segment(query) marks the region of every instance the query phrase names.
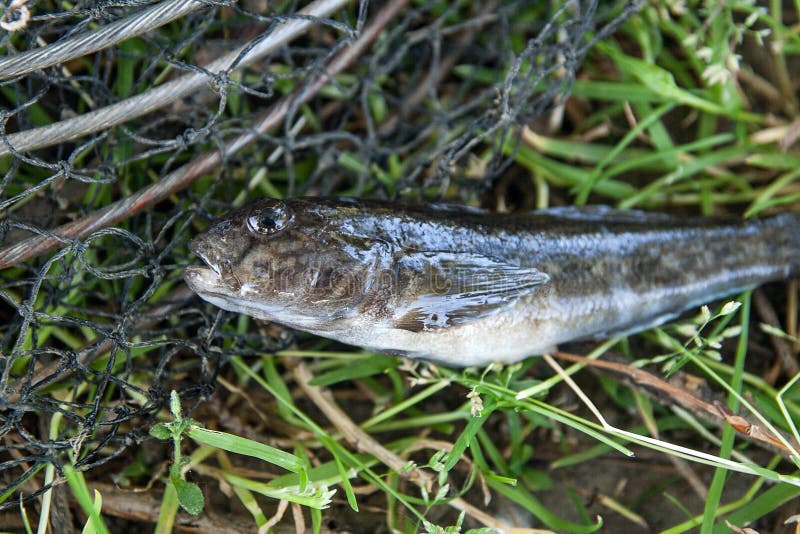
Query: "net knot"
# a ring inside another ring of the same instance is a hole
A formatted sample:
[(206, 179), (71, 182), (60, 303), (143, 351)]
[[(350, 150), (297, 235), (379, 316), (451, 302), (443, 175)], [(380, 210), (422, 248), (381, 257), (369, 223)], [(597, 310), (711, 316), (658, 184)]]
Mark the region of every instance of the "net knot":
[(82, 256), (86, 251), (88, 247), (84, 242), (78, 240), (74, 240), (70, 245), (70, 252), (74, 257)]
[(228, 71), (224, 70), (217, 73), (211, 78), (210, 82), (211, 88), (221, 96), (225, 96), (227, 92), (228, 87), (234, 83), (231, 79), (229, 75)]
[(108, 17), (108, 13), (105, 4), (101, 3), (91, 6), (88, 10), (88, 14), (90, 19), (97, 20), (102, 20)]
[(72, 172), (72, 167), (70, 163), (65, 160), (60, 160), (56, 163), (59, 170), (59, 174), (65, 178), (69, 177)]
[(206, 136), (207, 132), (204, 130), (199, 130), (192, 128), (187, 128), (175, 137), (175, 141), (180, 149), (184, 149), (188, 146), (197, 142)]

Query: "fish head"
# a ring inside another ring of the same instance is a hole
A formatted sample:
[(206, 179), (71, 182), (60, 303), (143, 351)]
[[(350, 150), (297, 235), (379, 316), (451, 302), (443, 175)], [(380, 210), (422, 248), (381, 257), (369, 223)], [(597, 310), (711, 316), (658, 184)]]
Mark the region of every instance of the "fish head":
[(342, 328), (341, 323), (357, 315), (368, 288), (375, 284), (375, 273), (388, 264), (391, 253), (383, 240), (356, 230), (353, 217), (359, 211), (343, 201), (324, 201), (263, 199), (245, 207), (232, 211), (215, 222), (203, 233), (195, 237), (189, 244), (190, 250), (202, 259), (205, 265), (189, 267), (185, 272), (185, 279), (190, 288), (204, 299), (226, 310), (244, 313), (255, 317), (314, 332), (324, 332)]

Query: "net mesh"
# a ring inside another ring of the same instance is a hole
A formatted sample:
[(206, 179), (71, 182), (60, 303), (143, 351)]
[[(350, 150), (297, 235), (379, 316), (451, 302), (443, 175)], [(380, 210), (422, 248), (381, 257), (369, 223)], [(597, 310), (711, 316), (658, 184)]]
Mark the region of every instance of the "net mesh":
[(293, 334), (280, 329), (222, 328), (223, 322), (237, 320), (193, 298), (181, 280), (182, 267), (193, 262), (186, 243), (212, 217), (249, 198), (272, 195), (328, 195), (472, 199), (484, 192), (509, 165), (517, 127), (563, 104), (582, 58), (594, 42), (610, 34), (636, 8), (635, 3), (559, 2), (423, 2), (361, 3), (181, 0), (160, 2), (80, 0), (64, 11), (39, 0), (15, 1), (6, 5), (0, 23), (0, 136), (0, 480), (1, 510), (46, 491), (41, 468), (73, 462), (84, 472), (112, 461), (149, 438), (147, 432), (174, 389), (189, 412), (208, 399), (229, 355), (258, 355), (290, 346)]

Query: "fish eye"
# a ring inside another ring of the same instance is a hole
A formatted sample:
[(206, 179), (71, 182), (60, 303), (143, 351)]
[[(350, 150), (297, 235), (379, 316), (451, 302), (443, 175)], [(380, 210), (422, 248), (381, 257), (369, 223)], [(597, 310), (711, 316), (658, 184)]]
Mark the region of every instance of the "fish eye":
[(276, 234), (286, 228), (293, 218), (293, 214), (290, 208), (284, 202), (276, 201), (272, 204), (253, 212), (247, 219), (247, 226), (251, 233), (261, 236), (271, 236)]

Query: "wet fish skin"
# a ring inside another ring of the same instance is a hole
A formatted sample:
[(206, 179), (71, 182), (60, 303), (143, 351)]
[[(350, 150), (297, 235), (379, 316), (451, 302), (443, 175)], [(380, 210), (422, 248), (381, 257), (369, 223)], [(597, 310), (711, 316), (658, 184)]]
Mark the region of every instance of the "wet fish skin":
[(374, 350), (427, 359), (453, 366), (481, 365), (494, 361), (511, 362), (550, 350), (567, 341), (639, 331), (667, 321), (687, 309), (767, 282), (800, 276), (800, 215), (788, 213), (761, 219), (680, 218), (638, 211), (617, 211), (603, 206), (553, 209), (517, 215), (499, 215), (478, 210), (437, 205), (406, 206), (386, 201), (320, 198), (300, 198), (283, 201), (264, 199), (228, 213), (191, 241), (190, 247), (208, 266), (186, 268), (186, 283), (201, 297), (217, 306)]

